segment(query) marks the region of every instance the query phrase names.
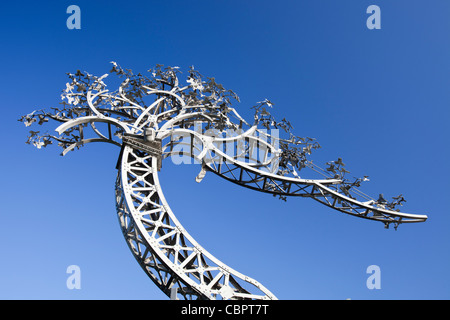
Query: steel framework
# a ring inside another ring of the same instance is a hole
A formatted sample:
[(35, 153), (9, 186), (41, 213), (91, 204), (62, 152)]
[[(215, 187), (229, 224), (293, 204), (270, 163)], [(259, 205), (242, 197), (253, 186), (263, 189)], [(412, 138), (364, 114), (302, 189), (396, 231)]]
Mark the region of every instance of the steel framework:
[(103, 81), (109, 74), (99, 77), (78, 71), (69, 75), (70, 80), (62, 94), (62, 108), (52, 108), (52, 113), (40, 109), (18, 119), (28, 126), (35, 122), (42, 125), (52, 119), (60, 123), (56, 130), (60, 136), (31, 131), (27, 142), (39, 148), (55, 143), (64, 148), (62, 155), (91, 142), (107, 142), (121, 147), (117, 167), (118, 173), (115, 186), (117, 214), (123, 235), (135, 258), (154, 283), (169, 297), (189, 299), (277, 299), (270, 291), (257, 281), (234, 270), (216, 258), (196, 242), (177, 219), (164, 197), (157, 173), (162, 169), (162, 160), (171, 157), (183, 162), (198, 164), (202, 168), (196, 179), (199, 183), (208, 171), (243, 187), (275, 195), (284, 201), (289, 196), (308, 197), (341, 212), (362, 218), (381, 222), (387, 227), (392, 223), (396, 229), (400, 223), (424, 222), (428, 216), (400, 212), (398, 208), (406, 200), (400, 195), (389, 202), (381, 195), (376, 199), (365, 194), (358, 188), (367, 177), (349, 179), (342, 159), (327, 162), (325, 170), (307, 159), (313, 150), (321, 147), (314, 139), (298, 137), (291, 133), (292, 125), (285, 119), (277, 122), (267, 110), (273, 106), (267, 99), (252, 107), (255, 111), (253, 124), (249, 124), (230, 106), (238, 97), (211, 78), (206, 78), (191, 67), (184, 85), (180, 84), (178, 68), (158, 65), (150, 71), (151, 77), (136, 74), (112, 61), (113, 69), (109, 72), (119, 79), (118, 89), (110, 92)]

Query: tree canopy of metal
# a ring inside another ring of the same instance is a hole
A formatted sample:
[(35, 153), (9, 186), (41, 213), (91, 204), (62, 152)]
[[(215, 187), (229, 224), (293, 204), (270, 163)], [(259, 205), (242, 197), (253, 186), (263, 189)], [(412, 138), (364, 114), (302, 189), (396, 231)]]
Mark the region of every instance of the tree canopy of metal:
[[(374, 199), (362, 192), (359, 186), (369, 180), (367, 176), (360, 178), (348, 178), (350, 173), (341, 158), (319, 166), (309, 159), (312, 151), (321, 147), (314, 138), (294, 136), (290, 122), (284, 118), (279, 122), (269, 112), (273, 105), (269, 100), (260, 101), (253, 106), (254, 114), (252, 121), (247, 122), (231, 105), (240, 98), (232, 91), (226, 89), (213, 78), (203, 76), (191, 66), (183, 80), (178, 67), (166, 67), (159, 65), (149, 70), (147, 76), (123, 68), (112, 61), (112, 70), (100, 77), (79, 71), (68, 75), (70, 80), (61, 94), (61, 106), (45, 110), (36, 110), (18, 119), (28, 127), (34, 123), (42, 125), (51, 120), (60, 124), (56, 129), (57, 135), (31, 130), (27, 142), (40, 149), (54, 143), (63, 148), (62, 156), (91, 142), (107, 142), (120, 147), (115, 188), (117, 213), (122, 232), (132, 253), (145, 272), (161, 290), (171, 298), (198, 299), (277, 299), (274, 295), (259, 282), (229, 267), (199, 245), (176, 218), (163, 194), (158, 175), (166, 158), (189, 159), (201, 167), (196, 181), (201, 182), (207, 172), (211, 172), (231, 182), (250, 189), (271, 194), (285, 201), (289, 197), (305, 197), (313, 199), (333, 209), (353, 216), (383, 223), (386, 227), (425, 221), (428, 216), (401, 212), (399, 208), (406, 201), (401, 194), (387, 201), (382, 194)], [(117, 89), (110, 91), (104, 81), (108, 77), (117, 83)]]

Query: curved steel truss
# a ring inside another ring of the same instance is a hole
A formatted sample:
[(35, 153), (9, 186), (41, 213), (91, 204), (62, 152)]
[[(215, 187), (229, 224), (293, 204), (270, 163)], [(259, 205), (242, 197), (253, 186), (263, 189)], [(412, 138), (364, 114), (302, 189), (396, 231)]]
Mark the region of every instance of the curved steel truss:
[(160, 186), (158, 176), (158, 159), (140, 150), (127, 146), (123, 150), (116, 186), (116, 205), (120, 223), (124, 236), (133, 254), (143, 269), (161, 290), (169, 296), (174, 293), (186, 299), (275, 299), (274, 295), (258, 282), (234, 270), (218, 260), (198, 244), (179, 222), (165, 199)]
[(191, 67), (185, 86), (180, 85), (178, 68), (158, 66), (150, 71), (151, 77), (136, 75), (113, 62), (112, 72), (121, 82), (116, 91), (109, 91), (103, 81), (109, 74), (98, 77), (85, 73), (69, 74), (70, 80), (62, 94), (63, 108), (52, 108), (52, 112), (35, 111), (19, 119), (28, 126), (35, 122), (41, 125), (53, 119), (61, 124), (56, 128), (58, 136), (31, 130), (28, 143), (40, 148), (56, 143), (64, 149), (62, 155), (92, 142), (107, 142), (120, 147), (116, 185), (116, 208), (122, 232), (133, 254), (146, 273), (163, 292), (172, 298), (199, 299), (277, 299), (274, 295), (259, 282), (234, 270), (220, 261), (199, 245), (178, 221), (163, 195), (158, 175), (163, 166), (163, 159), (170, 158), (174, 161), (198, 164), (200, 171), (196, 179), (200, 183), (208, 171), (229, 181), (250, 189), (275, 195), (284, 201), (289, 197), (308, 197), (338, 211), (361, 218), (382, 222), (387, 227), (392, 223), (396, 229), (402, 223), (423, 222), (428, 216), (400, 212), (398, 208), (406, 201), (401, 195), (388, 202), (381, 193), (376, 200), (358, 189), (368, 177), (347, 179), (349, 172), (340, 158), (327, 163), (324, 169), (309, 161), (309, 155), (321, 146), (313, 139), (298, 137), (291, 132), (292, 126), (286, 119), (277, 122), (267, 110), (274, 105), (265, 99), (254, 106), (254, 121), (250, 125), (230, 106), (238, 97), (211, 78), (205, 78)]

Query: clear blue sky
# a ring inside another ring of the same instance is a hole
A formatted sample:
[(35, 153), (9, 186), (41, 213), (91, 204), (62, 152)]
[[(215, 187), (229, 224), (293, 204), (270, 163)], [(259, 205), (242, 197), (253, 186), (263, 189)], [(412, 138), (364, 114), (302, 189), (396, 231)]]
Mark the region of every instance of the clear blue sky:
[[(176, 166), (166, 160), (161, 176), (166, 197), (180, 221), (199, 243), (228, 265), (258, 280), (281, 299), (450, 299), (450, 283), (449, 147), (450, 91), (450, 2), (446, 0), (401, 0), (201, 1), (3, 1), (0, 5), (2, 126), (0, 250), (0, 299), (166, 299), (136, 263), (122, 236), (115, 211), (114, 195), (115, 165), (119, 149), (111, 145), (89, 145), (62, 158), (57, 148), (37, 149), (25, 144), (28, 129), (16, 119), (36, 109), (57, 106), (69, 72), (80, 70), (100, 75), (109, 71), (112, 60), (141, 73), (156, 64), (175, 65), (185, 70), (191, 65), (239, 94), (241, 102), (235, 106), (245, 118), (251, 119), (251, 106), (266, 98), (275, 104), (274, 113), (277, 118), (289, 118), (297, 135), (314, 137), (323, 147), (312, 156), (317, 164), (343, 157), (348, 169), (357, 176), (369, 175), (371, 180), (362, 190), (374, 196), (382, 193), (389, 198), (402, 193), (407, 201), (403, 208), (405, 212), (429, 215), (428, 222), (385, 230), (382, 224), (343, 215), (308, 199), (289, 198), (286, 203), (268, 195), (241, 188), (209, 174), (200, 185), (194, 182), (199, 166)], [(370, 30), (366, 27), (367, 7), (372, 4), (381, 7), (381, 30)], [(81, 30), (68, 30), (66, 9), (71, 3), (81, 7)], [(81, 290), (68, 290), (66, 267), (77, 264), (81, 269)], [(381, 290), (368, 290), (366, 268), (377, 264), (381, 271)]]

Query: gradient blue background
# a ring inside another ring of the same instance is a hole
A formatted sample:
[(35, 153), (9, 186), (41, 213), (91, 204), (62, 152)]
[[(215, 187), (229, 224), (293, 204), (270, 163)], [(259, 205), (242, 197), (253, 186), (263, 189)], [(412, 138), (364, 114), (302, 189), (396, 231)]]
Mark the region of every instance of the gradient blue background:
[[(450, 291), (449, 139), (450, 2), (446, 0), (420, 1), (380, 0), (222, 1), (82, 1), (2, 1), (0, 5), (1, 65), (1, 128), (0, 285), (0, 299), (166, 299), (136, 263), (121, 234), (115, 211), (114, 196), (115, 165), (119, 149), (111, 145), (89, 145), (62, 158), (57, 147), (38, 150), (24, 143), (29, 129), (16, 119), (36, 109), (58, 106), (61, 91), (67, 81), (66, 72), (86, 71), (99, 75), (109, 72), (112, 60), (137, 72), (144, 72), (156, 64), (175, 65), (186, 71), (191, 65), (239, 95), (242, 101), (235, 106), (245, 118), (251, 119), (253, 104), (268, 97), (275, 105), (274, 114), (278, 119), (289, 118), (297, 135), (315, 137), (322, 146), (312, 157), (319, 164), (341, 157), (354, 176), (369, 175), (371, 180), (361, 189), (375, 197), (382, 192), (387, 198), (403, 193), (407, 201), (402, 211), (429, 215), (428, 221), (421, 224), (401, 225), (397, 231), (384, 229), (382, 224), (343, 215), (308, 199), (289, 198), (286, 203), (268, 195), (241, 188), (209, 174), (200, 185), (193, 181), (200, 168), (193, 165), (175, 166), (169, 161), (164, 162), (161, 177), (166, 197), (183, 225), (204, 247), (225, 263), (262, 283), (281, 299), (450, 299)], [(368, 30), (366, 8), (373, 3), (381, 7), (382, 30)], [(68, 30), (66, 9), (71, 3), (81, 7), (81, 30)], [(81, 268), (81, 290), (68, 290), (66, 268), (73, 263)], [(368, 265), (378, 265), (381, 269), (381, 290), (369, 290), (366, 286)]]

